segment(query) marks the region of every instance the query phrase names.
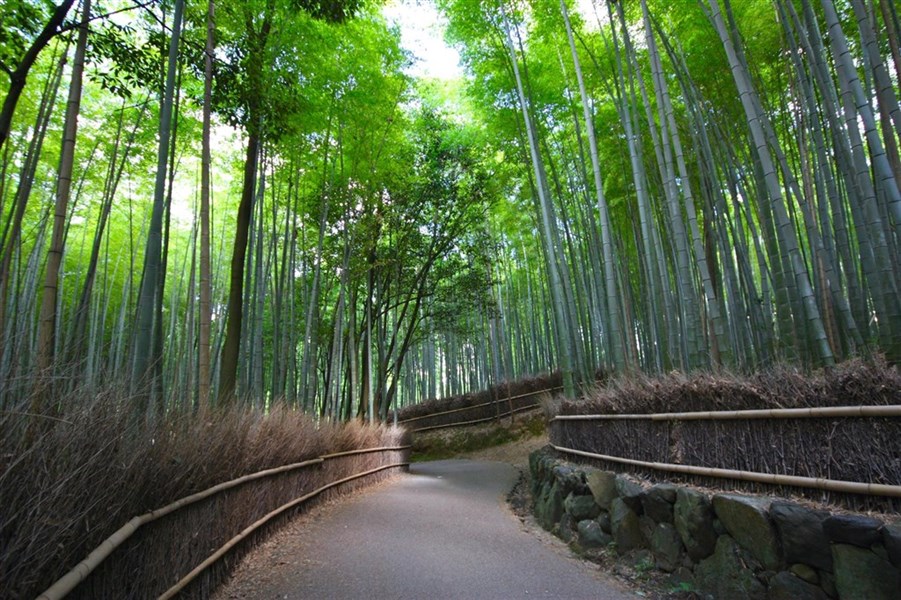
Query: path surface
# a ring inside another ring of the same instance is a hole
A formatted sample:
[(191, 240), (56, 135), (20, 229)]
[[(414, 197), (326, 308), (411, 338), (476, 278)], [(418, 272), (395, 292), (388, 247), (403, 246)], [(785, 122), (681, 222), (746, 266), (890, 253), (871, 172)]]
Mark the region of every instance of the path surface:
[(309, 519), (279, 537), (276, 543), (256, 550), (266, 556), (253, 557), (219, 593), (218, 598), (356, 599), (475, 599), (561, 598), (617, 600), (636, 597), (588, 566), (526, 532), (507, 508), (504, 497), (514, 484), (518, 472), (508, 464), (466, 460), (454, 460), (415, 464), (408, 475), (330, 507), (318, 518)]

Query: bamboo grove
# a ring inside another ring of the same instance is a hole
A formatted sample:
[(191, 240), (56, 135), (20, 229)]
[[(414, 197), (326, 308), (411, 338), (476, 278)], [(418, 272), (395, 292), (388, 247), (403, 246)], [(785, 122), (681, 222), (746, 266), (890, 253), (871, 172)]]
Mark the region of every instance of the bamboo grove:
[[(581, 3), (579, 12), (565, 2), (497, 3), (444, 0), (452, 37), (460, 44), (473, 76), (471, 94), (503, 138), (506, 155), (521, 165), (519, 206), (534, 215), (530, 233), (541, 245), (529, 248), (501, 222), (496, 229), (505, 275), (500, 285), (514, 358), (535, 368), (533, 350), (548, 346), (567, 379), (586, 382), (599, 365), (609, 372), (731, 369), (754, 370), (776, 361), (824, 368), (850, 356), (883, 353), (896, 363), (899, 356), (899, 162), (898, 15), (894, 2), (787, 0), (730, 2), (726, 0), (601, 2)], [(531, 279), (530, 261), (541, 263), (545, 278)], [(543, 331), (530, 325), (553, 323)]]
[(377, 4), (358, 0), (92, 0), (47, 2), (1, 0), (0, 52), (4, 99), (0, 122), (0, 410), (53, 413), (61, 390), (127, 386), (139, 415), (241, 402), (264, 408), (277, 400), (330, 419), (387, 418), (395, 407), (560, 368), (569, 393), (597, 372), (755, 370), (778, 361), (813, 368), (876, 352), (896, 363), (901, 355), (901, 188), (898, 13), (892, 0), (729, 0), (515, 1), (437, 0), (467, 70), (465, 81), (412, 79), (408, 55)]

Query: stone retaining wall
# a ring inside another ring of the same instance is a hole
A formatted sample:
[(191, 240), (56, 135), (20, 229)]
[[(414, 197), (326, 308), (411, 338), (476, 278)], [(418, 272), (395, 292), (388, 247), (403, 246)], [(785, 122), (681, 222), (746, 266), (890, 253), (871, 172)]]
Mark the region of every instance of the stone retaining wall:
[(779, 498), (721, 493), (709, 494), (690, 487), (662, 483), (647, 488), (627, 476), (565, 462), (549, 446), (530, 455), (531, 487), (535, 516), (542, 526), (572, 544), (587, 550), (610, 545), (620, 554), (643, 553), (661, 571), (672, 573), (674, 585), (694, 589), (706, 597), (727, 600), (736, 598), (763, 599), (838, 599), (895, 600), (901, 598), (901, 520), (886, 521), (859, 514), (831, 513)]

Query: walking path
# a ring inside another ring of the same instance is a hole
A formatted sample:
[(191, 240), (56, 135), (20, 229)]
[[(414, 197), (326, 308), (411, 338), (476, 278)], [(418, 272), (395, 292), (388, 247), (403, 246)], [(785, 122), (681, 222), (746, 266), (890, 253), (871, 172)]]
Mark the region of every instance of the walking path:
[(218, 595), (219, 600), (240, 598), (323, 599), (502, 599), (534, 598), (619, 600), (636, 597), (586, 564), (550, 547), (524, 529), (507, 508), (504, 497), (516, 481), (517, 471), (504, 463), (463, 460), (416, 463), (409, 474), (334, 505), (317, 516), (307, 517), (255, 551)]

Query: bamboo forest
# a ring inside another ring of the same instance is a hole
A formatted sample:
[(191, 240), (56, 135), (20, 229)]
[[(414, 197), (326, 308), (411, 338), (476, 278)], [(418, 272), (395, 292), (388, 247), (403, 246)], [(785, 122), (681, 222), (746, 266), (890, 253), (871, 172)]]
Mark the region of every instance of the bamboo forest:
[(152, 418), (174, 411), (234, 405), (266, 410), (278, 403), (328, 421), (387, 420), (401, 407), (558, 370), (568, 396), (602, 376), (727, 371), (748, 374), (778, 363), (815, 371), (859, 356), (901, 360), (901, 24), (895, 0), (435, 0), (445, 38), (462, 59), (460, 76), (417, 75), (399, 28), (379, 1), (362, 0), (0, 0), (0, 81), (0, 411), (54, 416), (75, 398), (111, 388), (122, 390), (136, 414)]

